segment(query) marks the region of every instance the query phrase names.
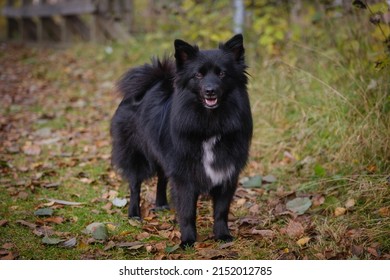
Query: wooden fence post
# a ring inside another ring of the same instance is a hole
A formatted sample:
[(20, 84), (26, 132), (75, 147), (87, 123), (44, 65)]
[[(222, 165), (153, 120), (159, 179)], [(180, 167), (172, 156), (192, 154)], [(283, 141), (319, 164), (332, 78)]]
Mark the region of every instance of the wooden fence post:
[[(87, 40), (102, 41), (106, 39), (125, 40), (130, 38), (129, 32), (131, 27), (132, 15), (132, 0), (58, 0), (54, 1), (46, 0), (35, 1), (31, 0), (23, 0), (19, 1), (7, 0), (5, 7), (3, 9), (3, 15), (7, 18), (8, 28), (7, 32), (8, 38), (16, 37), (16, 34), (22, 40), (69, 42), (78, 37), (83, 40)], [(93, 20), (91, 26), (88, 22), (82, 15), (91, 15)]]

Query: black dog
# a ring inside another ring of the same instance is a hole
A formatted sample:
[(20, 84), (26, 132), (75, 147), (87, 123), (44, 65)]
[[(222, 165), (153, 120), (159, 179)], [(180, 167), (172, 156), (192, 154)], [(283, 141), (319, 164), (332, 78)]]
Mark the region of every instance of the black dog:
[(172, 196), (180, 227), (182, 246), (191, 245), (196, 241), (196, 205), (199, 194), (204, 193), (211, 195), (214, 205), (214, 239), (226, 241), (232, 240), (227, 224), (229, 208), (236, 188), (239, 174), (247, 162), (249, 148), (252, 135), (252, 119), (247, 89), (247, 76), (244, 56), (243, 37), (239, 33), (217, 49), (200, 51), (197, 46), (192, 46), (181, 40), (175, 40), (175, 61), (166, 58), (161, 61), (157, 59), (148, 64), (129, 70), (118, 83), (118, 88), (124, 97), (113, 117), (111, 125), (111, 133), (113, 140), (112, 160), (114, 165), (121, 170), (123, 175), (130, 183), (131, 196), (128, 217), (140, 217), (140, 188), (143, 181), (157, 173), (158, 179), (156, 201), (156, 208), (168, 208), (166, 188), (169, 179), (172, 189)]

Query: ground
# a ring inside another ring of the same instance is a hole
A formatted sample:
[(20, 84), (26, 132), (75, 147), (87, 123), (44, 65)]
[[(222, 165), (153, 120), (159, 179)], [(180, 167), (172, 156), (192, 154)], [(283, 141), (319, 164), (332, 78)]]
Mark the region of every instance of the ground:
[[(335, 172), (345, 163), (339, 154), (332, 155), (332, 149), (345, 150), (350, 148), (344, 140), (336, 141), (343, 131), (323, 132), (324, 117), (323, 108), (309, 97), (294, 97), (291, 88), (301, 87), (295, 92), (312, 91), (311, 84), (301, 77), (292, 77), (291, 71), (295, 66), (289, 64), (282, 66), (281, 74), (269, 76), (256, 64), (250, 70), (250, 91), (255, 130), (249, 163), (243, 174), (231, 208), (229, 227), (235, 238), (231, 243), (216, 243), (212, 238), (212, 224), (211, 205), (208, 197), (202, 197), (198, 204), (198, 241), (194, 248), (179, 249), (180, 233), (174, 219), (174, 211), (152, 212), (156, 179), (145, 182), (142, 189), (142, 221), (128, 220), (125, 204), (129, 197), (127, 185), (110, 166), (110, 148), (109, 121), (120, 99), (115, 90), (115, 82), (126, 69), (134, 64), (147, 62), (148, 54), (135, 48), (131, 52), (118, 47), (83, 45), (65, 49), (34, 48), (21, 45), (2, 43), (0, 59), (0, 175), (0, 258), (5, 259), (390, 259), (390, 180), (381, 170), (386, 170), (386, 158), (380, 164), (365, 164), (352, 171)], [(314, 116), (301, 109), (298, 100), (304, 100), (320, 113)], [(288, 85), (282, 82), (272, 83), (281, 75), (292, 79)], [(269, 98), (282, 93), (290, 96), (276, 101)], [(321, 134), (322, 143), (312, 142), (314, 135)], [(327, 87), (328, 91), (334, 94), (339, 92)], [(334, 121), (329, 114), (329, 122)]]

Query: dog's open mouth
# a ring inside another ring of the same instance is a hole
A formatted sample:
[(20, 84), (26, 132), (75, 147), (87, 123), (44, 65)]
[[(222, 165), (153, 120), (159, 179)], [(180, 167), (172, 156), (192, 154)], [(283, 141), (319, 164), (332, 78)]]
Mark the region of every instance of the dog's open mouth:
[(205, 97), (204, 99), (204, 103), (206, 107), (211, 109), (212, 108), (216, 108), (218, 105), (218, 101), (217, 97)]

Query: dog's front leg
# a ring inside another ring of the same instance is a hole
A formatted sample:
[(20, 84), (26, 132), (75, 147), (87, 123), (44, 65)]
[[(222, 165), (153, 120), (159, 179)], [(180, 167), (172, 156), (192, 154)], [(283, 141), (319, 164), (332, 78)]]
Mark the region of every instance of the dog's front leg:
[(217, 240), (228, 242), (234, 240), (230, 233), (228, 227), (228, 217), (230, 206), (235, 190), (235, 186), (218, 186), (211, 191), (211, 195), (213, 200), (214, 216), (214, 228), (213, 226), (214, 238)]
[(197, 234), (196, 233), (196, 207), (197, 201), (199, 194), (192, 188), (187, 186), (175, 184), (173, 188), (173, 194), (175, 202), (176, 213), (178, 220), (180, 228), (181, 236), (181, 247), (191, 246), (195, 243)]

